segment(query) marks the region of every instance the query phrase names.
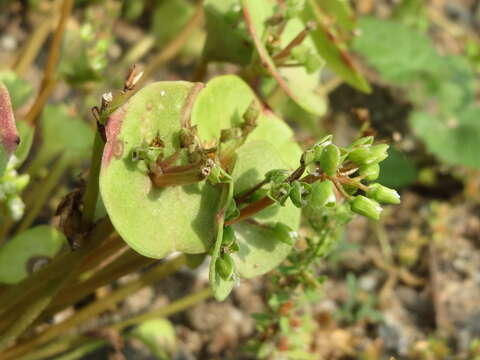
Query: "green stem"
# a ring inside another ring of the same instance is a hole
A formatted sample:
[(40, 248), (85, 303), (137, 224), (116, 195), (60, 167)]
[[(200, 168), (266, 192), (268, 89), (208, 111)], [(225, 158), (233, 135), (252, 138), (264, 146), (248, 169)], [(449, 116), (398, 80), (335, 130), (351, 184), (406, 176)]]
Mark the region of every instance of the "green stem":
[(148, 286), (164, 278), (179, 269), (185, 262), (185, 256), (182, 255), (166, 263), (159, 265), (150, 271), (144, 274), (138, 279), (129, 283), (110, 294), (109, 296), (102, 298), (77, 312), (72, 316), (63, 322), (55, 325), (33, 338), (12, 348), (8, 351), (4, 353), (4, 359), (16, 359), (20, 356), (32, 351), (35, 347), (46, 343), (60, 336), (71, 329), (101, 313), (144, 287)]
[(98, 198), (99, 188), (99, 177), (104, 146), (105, 145), (99, 133), (97, 131), (96, 133), (91, 158), (91, 163), (89, 175), (83, 200), (84, 206), (84, 210), (82, 216), (82, 225), (85, 229), (93, 222)]
[(32, 203), (26, 205), (29, 210), (22, 220), (15, 233), (18, 234), (29, 228), (40, 212), (45, 204), (50, 194), (55, 188), (69, 165), (69, 158), (66, 153), (63, 153), (60, 158), (55, 164), (45, 181), (35, 189), (35, 193), (31, 193)]

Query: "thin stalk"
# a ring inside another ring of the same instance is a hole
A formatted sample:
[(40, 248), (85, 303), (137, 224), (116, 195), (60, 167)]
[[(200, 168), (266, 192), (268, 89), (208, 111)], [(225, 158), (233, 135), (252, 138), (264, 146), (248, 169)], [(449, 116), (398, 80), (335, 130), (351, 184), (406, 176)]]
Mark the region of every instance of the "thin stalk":
[(96, 340), (80, 346), (78, 347), (74, 350), (66, 354), (59, 356), (54, 359), (58, 360), (74, 360), (82, 358), (94, 351), (98, 349), (107, 344), (107, 340), (98, 339)]
[(75, 313), (75, 314), (66, 320), (49, 328), (37, 336), (17, 345), (4, 353), (4, 359), (16, 359), (20, 356), (28, 353), (38, 346), (46, 343), (60, 336), (71, 329), (96, 316), (144, 287), (148, 286), (164, 278), (179, 269), (186, 261), (185, 256), (182, 255), (168, 262), (161, 264), (150, 271), (144, 274), (138, 279), (129, 283), (115, 291), (108, 296), (100, 299)]
[(64, 288), (58, 295), (47, 310), (44, 317), (50, 316), (72, 304), (80, 300), (97, 289), (114, 281), (125, 275), (141, 269), (157, 261), (156, 259), (146, 258), (136, 253), (132, 250), (130, 250), (89, 279), (81, 282)]
[(83, 200), (84, 206), (82, 217), (82, 225), (85, 229), (92, 223), (94, 218), (99, 191), (99, 176), (101, 167), (101, 163), (104, 146), (103, 140), (98, 132), (96, 132), (91, 158), (91, 163), (85, 192)]
[(33, 198), (32, 203), (25, 206), (29, 210), (22, 220), (15, 233), (18, 234), (29, 228), (42, 209), (50, 194), (55, 188), (69, 165), (69, 157), (65, 152), (56, 163), (46, 179), (37, 189), (38, 191), (30, 197)]
[[(75, 262), (77, 258), (82, 257), (85, 252), (90, 253), (104, 239), (110, 235), (113, 230), (112, 224), (107, 218), (96, 225), (94, 229), (90, 232), (84, 241), (85, 246), (74, 252), (67, 252), (62, 255), (57, 257), (48, 265), (31, 275), (20, 283), (10, 287), (0, 294), (0, 315), (13, 312), (15, 308), (19, 308), (19, 303), (33, 299), (35, 292), (39, 292), (45, 285), (60, 274), (65, 274), (65, 269), (69, 269), (71, 264)], [(12, 302), (13, 298), (17, 302)], [(4, 316), (1, 316), (2, 322)]]
[(50, 46), (47, 60), (44, 71), (44, 76), (41, 85), (40, 92), (34, 104), (26, 116), (26, 122), (33, 125), (35, 124), (42, 109), (48, 98), (54, 89), (56, 82), (54, 78), (57, 65), (60, 55), (60, 50), (62, 38), (64, 33), (67, 21), (73, 7), (74, 0), (64, 0), (62, 4), (60, 19)]
[(43, 286), (39, 288), (23, 301), (16, 304), (8, 315), (13, 315), (14, 319), (2, 332), (0, 339), (0, 352), (6, 348), (27, 330), (32, 323), (36, 320), (50, 303), (58, 291), (73, 278), (75, 271), (81, 262), (97, 244), (98, 242), (92, 241), (92, 239), (88, 239), (87, 245), (76, 252), (76, 256), (72, 258), (67, 267), (54, 272), (50, 268), (50, 272), (38, 271), (43, 274), (47, 273), (47, 280), (43, 281)]
[[(209, 287), (182, 298), (158, 309), (155, 309), (143, 314), (135, 316), (112, 325), (108, 326), (106, 330), (122, 331), (128, 327), (138, 324), (151, 319), (166, 317), (185, 310), (207, 299), (212, 296), (212, 289)], [(64, 352), (70, 348), (80, 346), (89, 343), (95, 343), (101, 341), (107, 343), (103, 340), (92, 340), (92, 338), (81, 335), (72, 335), (50, 344), (40, 349), (33, 349), (30, 353), (15, 359), (18, 360), (40, 360)]]

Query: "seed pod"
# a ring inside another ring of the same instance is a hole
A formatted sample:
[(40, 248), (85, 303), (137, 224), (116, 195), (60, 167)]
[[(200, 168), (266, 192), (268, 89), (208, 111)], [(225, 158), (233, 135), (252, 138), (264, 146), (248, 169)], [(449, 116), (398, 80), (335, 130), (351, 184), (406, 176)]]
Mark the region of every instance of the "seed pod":
[(265, 175), (265, 180), (268, 182), (272, 182), (277, 184), (282, 183), (289, 177), (289, 173), (288, 170), (280, 169), (269, 170)]
[(270, 189), (268, 193), (268, 197), (269, 197), (276, 202), (283, 206), (284, 206), (285, 202), (288, 198), (291, 190), (291, 186), (287, 183), (280, 183), (278, 184), (272, 183)]
[(400, 196), (397, 191), (394, 190), (377, 183), (369, 186), (366, 194), (368, 197), (381, 203), (392, 204), (400, 204)]
[(381, 207), (377, 202), (362, 195), (358, 195), (352, 200), (350, 204), (351, 206), (351, 210), (356, 213), (367, 217), (373, 220), (378, 220), (383, 209)]
[(228, 226), (224, 228), (223, 232), (222, 245), (228, 247), (230, 247), (235, 241), (235, 234), (233, 228), (230, 226)]
[(340, 160), (341, 154), (339, 149), (335, 144), (331, 144), (327, 146), (323, 150), (320, 157), (320, 165), (322, 169), (327, 175), (332, 176), (335, 174), (340, 164)]
[(331, 207), (335, 206), (336, 200), (333, 183), (329, 180), (319, 182), (315, 182), (312, 186), (310, 195), (308, 199), (308, 203), (314, 211), (320, 211), (324, 207)]
[(303, 153), (302, 158), (304, 164), (306, 165), (311, 164), (311, 163), (316, 161), (316, 162), (320, 161), (320, 157), (325, 147), (331, 144), (333, 136), (331, 135), (327, 135), (317, 142), (309, 149)]
[(293, 246), (298, 237), (298, 234), (285, 224), (280, 222), (277, 222), (273, 227), (274, 235), (278, 240), (288, 245)]
[(361, 176), (363, 176), (366, 181), (373, 181), (377, 179), (379, 175), (380, 171), (380, 167), (378, 163), (374, 163), (374, 164), (367, 165), (363, 165), (359, 168), (359, 172)]
[(223, 254), (217, 258), (215, 265), (216, 270), (219, 274), (224, 280), (228, 280), (233, 276), (234, 270), (234, 264), (233, 260), (229, 254), (225, 253)]

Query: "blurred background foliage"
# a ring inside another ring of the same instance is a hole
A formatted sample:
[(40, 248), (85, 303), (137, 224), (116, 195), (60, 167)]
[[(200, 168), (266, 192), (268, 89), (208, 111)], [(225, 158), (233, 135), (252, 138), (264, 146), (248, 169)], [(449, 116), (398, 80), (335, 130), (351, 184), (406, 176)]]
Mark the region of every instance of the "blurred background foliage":
[[(244, 284), (227, 305), (208, 304), (171, 321), (150, 321), (131, 329), (128, 338), (137, 354), (143, 351), (163, 360), (182, 353), (185, 358), (251, 358), (247, 350), (256, 352), (256, 356), (295, 359), (311, 358), (302, 350), (306, 343), (324, 359), (426, 359), (480, 359), (479, 254), (479, 231), (480, 108), (478, 102), (478, 79), (480, 68), (480, 8), (478, 0), (395, 0), (315, 1), (336, 15), (335, 25), (323, 20), (334, 32), (319, 32), (293, 55), (306, 67), (301, 74), (293, 68), (283, 68), (280, 72), (298, 98), (293, 100), (267, 73), (255, 87), (271, 108), (293, 127), (297, 141), (305, 148), (330, 131), (345, 146), (361, 132), (369, 132), (392, 145), (389, 158), (382, 164), (380, 183), (403, 190), (404, 202), (400, 209), (387, 209), (389, 215), (379, 226), (356, 220), (345, 232), (337, 233), (324, 241), (324, 262), (318, 264), (318, 276), (329, 276), (320, 289), (294, 298), (300, 305), (282, 313), (288, 297), (281, 290), (290, 269), (282, 269), (273, 279)], [(205, 0), (203, 22), (197, 21), (174, 60), (161, 56), (191, 23), (199, 5), (190, 0), (76, 0), (62, 42), (55, 91), (39, 116), (39, 129), (26, 122), (42, 79), (42, 68), (48, 53), (47, 41), (59, 16), (60, 0), (0, 0), (0, 78), (9, 89), (23, 141), (0, 183), (0, 241), (4, 241), (15, 220), (20, 220), (16, 233), (0, 251), (0, 283), (18, 282), (27, 275), (24, 267), (7, 266), (12, 252), (28, 261), (33, 255), (25, 243), (31, 235), (45, 240), (32, 267), (53, 256), (65, 242), (61, 235), (44, 229), (42, 224), (55, 224), (53, 213), (60, 200), (75, 186), (88, 164), (95, 129), (90, 112), (104, 92), (120, 87), (131, 64), (136, 63), (146, 70), (149, 80), (206, 80), (218, 74), (239, 72), (248, 62), (254, 47), (244, 24), (226, 36), (225, 29), (239, 22), (240, 10), (237, 0)], [(150, 289), (149, 301), (127, 302), (124, 311), (153, 305), (155, 296), (174, 286), (174, 297), (186, 290), (170, 282), (162, 288)], [(278, 342), (260, 347), (251, 334), (266, 334), (272, 326), (280, 327)], [(345, 50), (359, 66), (360, 72), (348, 71), (341, 59)], [(198, 285), (198, 275), (177, 275), (192, 287)], [(103, 339), (91, 345), (90, 351), (108, 344), (116, 350), (115, 341)], [(288, 338), (291, 345), (289, 356), (277, 351)], [(313, 49), (331, 49), (324, 58), (315, 57)], [(224, 315), (241, 318), (225, 326)], [(205, 320), (200, 313), (211, 311), (214, 318)], [(250, 324), (250, 312), (258, 313), (254, 325)], [(300, 7), (305, 1), (284, 0)], [(17, 234), (33, 225), (32, 230)], [(299, 28), (289, 30), (294, 36)]]

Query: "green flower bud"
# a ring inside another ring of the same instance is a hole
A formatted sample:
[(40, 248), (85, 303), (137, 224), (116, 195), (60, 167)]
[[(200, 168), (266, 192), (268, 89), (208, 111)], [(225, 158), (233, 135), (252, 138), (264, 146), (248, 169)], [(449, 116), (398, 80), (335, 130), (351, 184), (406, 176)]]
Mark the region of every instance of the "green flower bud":
[(230, 226), (228, 226), (224, 228), (223, 232), (222, 245), (228, 247), (232, 245), (235, 241), (235, 234), (233, 228)]
[(315, 211), (319, 211), (324, 207), (333, 207), (336, 203), (336, 199), (334, 191), (334, 187), (333, 183), (329, 180), (319, 182), (315, 182), (312, 186), (311, 192), (308, 199), (308, 203), (311, 208)]
[(232, 199), (229, 203), (225, 213), (225, 221), (229, 221), (234, 219), (238, 217), (240, 215), (240, 211), (237, 206), (235, 200)]
[(217, 258), (215, 265), (216, 271), (218, 272), (222, 279), (227, 280), (231, 279), (233, 275), (234, 271), (234, 264), (233, 260), (229, 254), (225, 253), (224, 253)]
[(294, 181), (291, 185), (291, 187), (290, 198), (292, 202), (296, 207), (301, 208), (305, 206), (307, 202), (303, 199), (310, 194), (311, 190), (311, 185), (306, 183), (303, 183), (298, 181)]
[(298, 237), (298, 234), (285, 224), (280, 222), (277, 222), (273, 227), (274, 236), (280, 241), (288, 245), (293, 246)]
[(358, 165), (364, 165), (372, 163), (373, 161), (371, 154), (370, 148), (366, 146), (362, 146), (354, 149), (348, 154), (348, 159), (354, 163)]
[(265, 175), (265, 180), (268, 182), (272, 182), (277, 184), (282, 183), (289, 177), (289, 172), (288, 170), (280, 169), (269, 170)]
[(222, 183), (227, 183), (231, 181), (232, 177), (219, 165), (215, 163), (211, 168), (209, 173), (208, 180), (210, 183), (214, 185)]
[(394, 190), (377, 183), (369, 186), (366, 195), (370, 198), (375, 200), (381, 203), (392, 204), (400, 204), (400, 196), (397, 191)]
[(278, 184), (272, 183), (268, 193), (268, 197), (270, 198), (281, 205), (284, 206), (285, 202), (288, 198), (291, 190), (291, 186), (287, 183), (280, 183)]
[(359, 172), (361, 176), (363, 176), (366, 181), (373, 181), (377, 179), (379, 175), (380, 171), (380, 167), (378, 163), (374, 163), (374, 164), (367, 165), (363, 165), (359, 168)]
[(377, 220), (380, 218), (380, 214), (382, 210), (381, 206), (377, 202), (366, 197), (361, 195), (358, 195), (350, 202), (351, 210), (356, 213), (367, 217), (373, 220)]
[(323, 149), (319, 160), (321, 168), (327, 175), (332, 176), (336, 173), (337, 170), (340, 165), (340, 159), (341, 155), (340, 150), (336, 145), (330, 144)]
[(372, 157), (375, 159), (371, 162), (373, 163), (378, 163), (384, 160), (388, 157), (388, 151), (389, 145), (385, 144), (381, 144), (373, 146), (371, 148)]

